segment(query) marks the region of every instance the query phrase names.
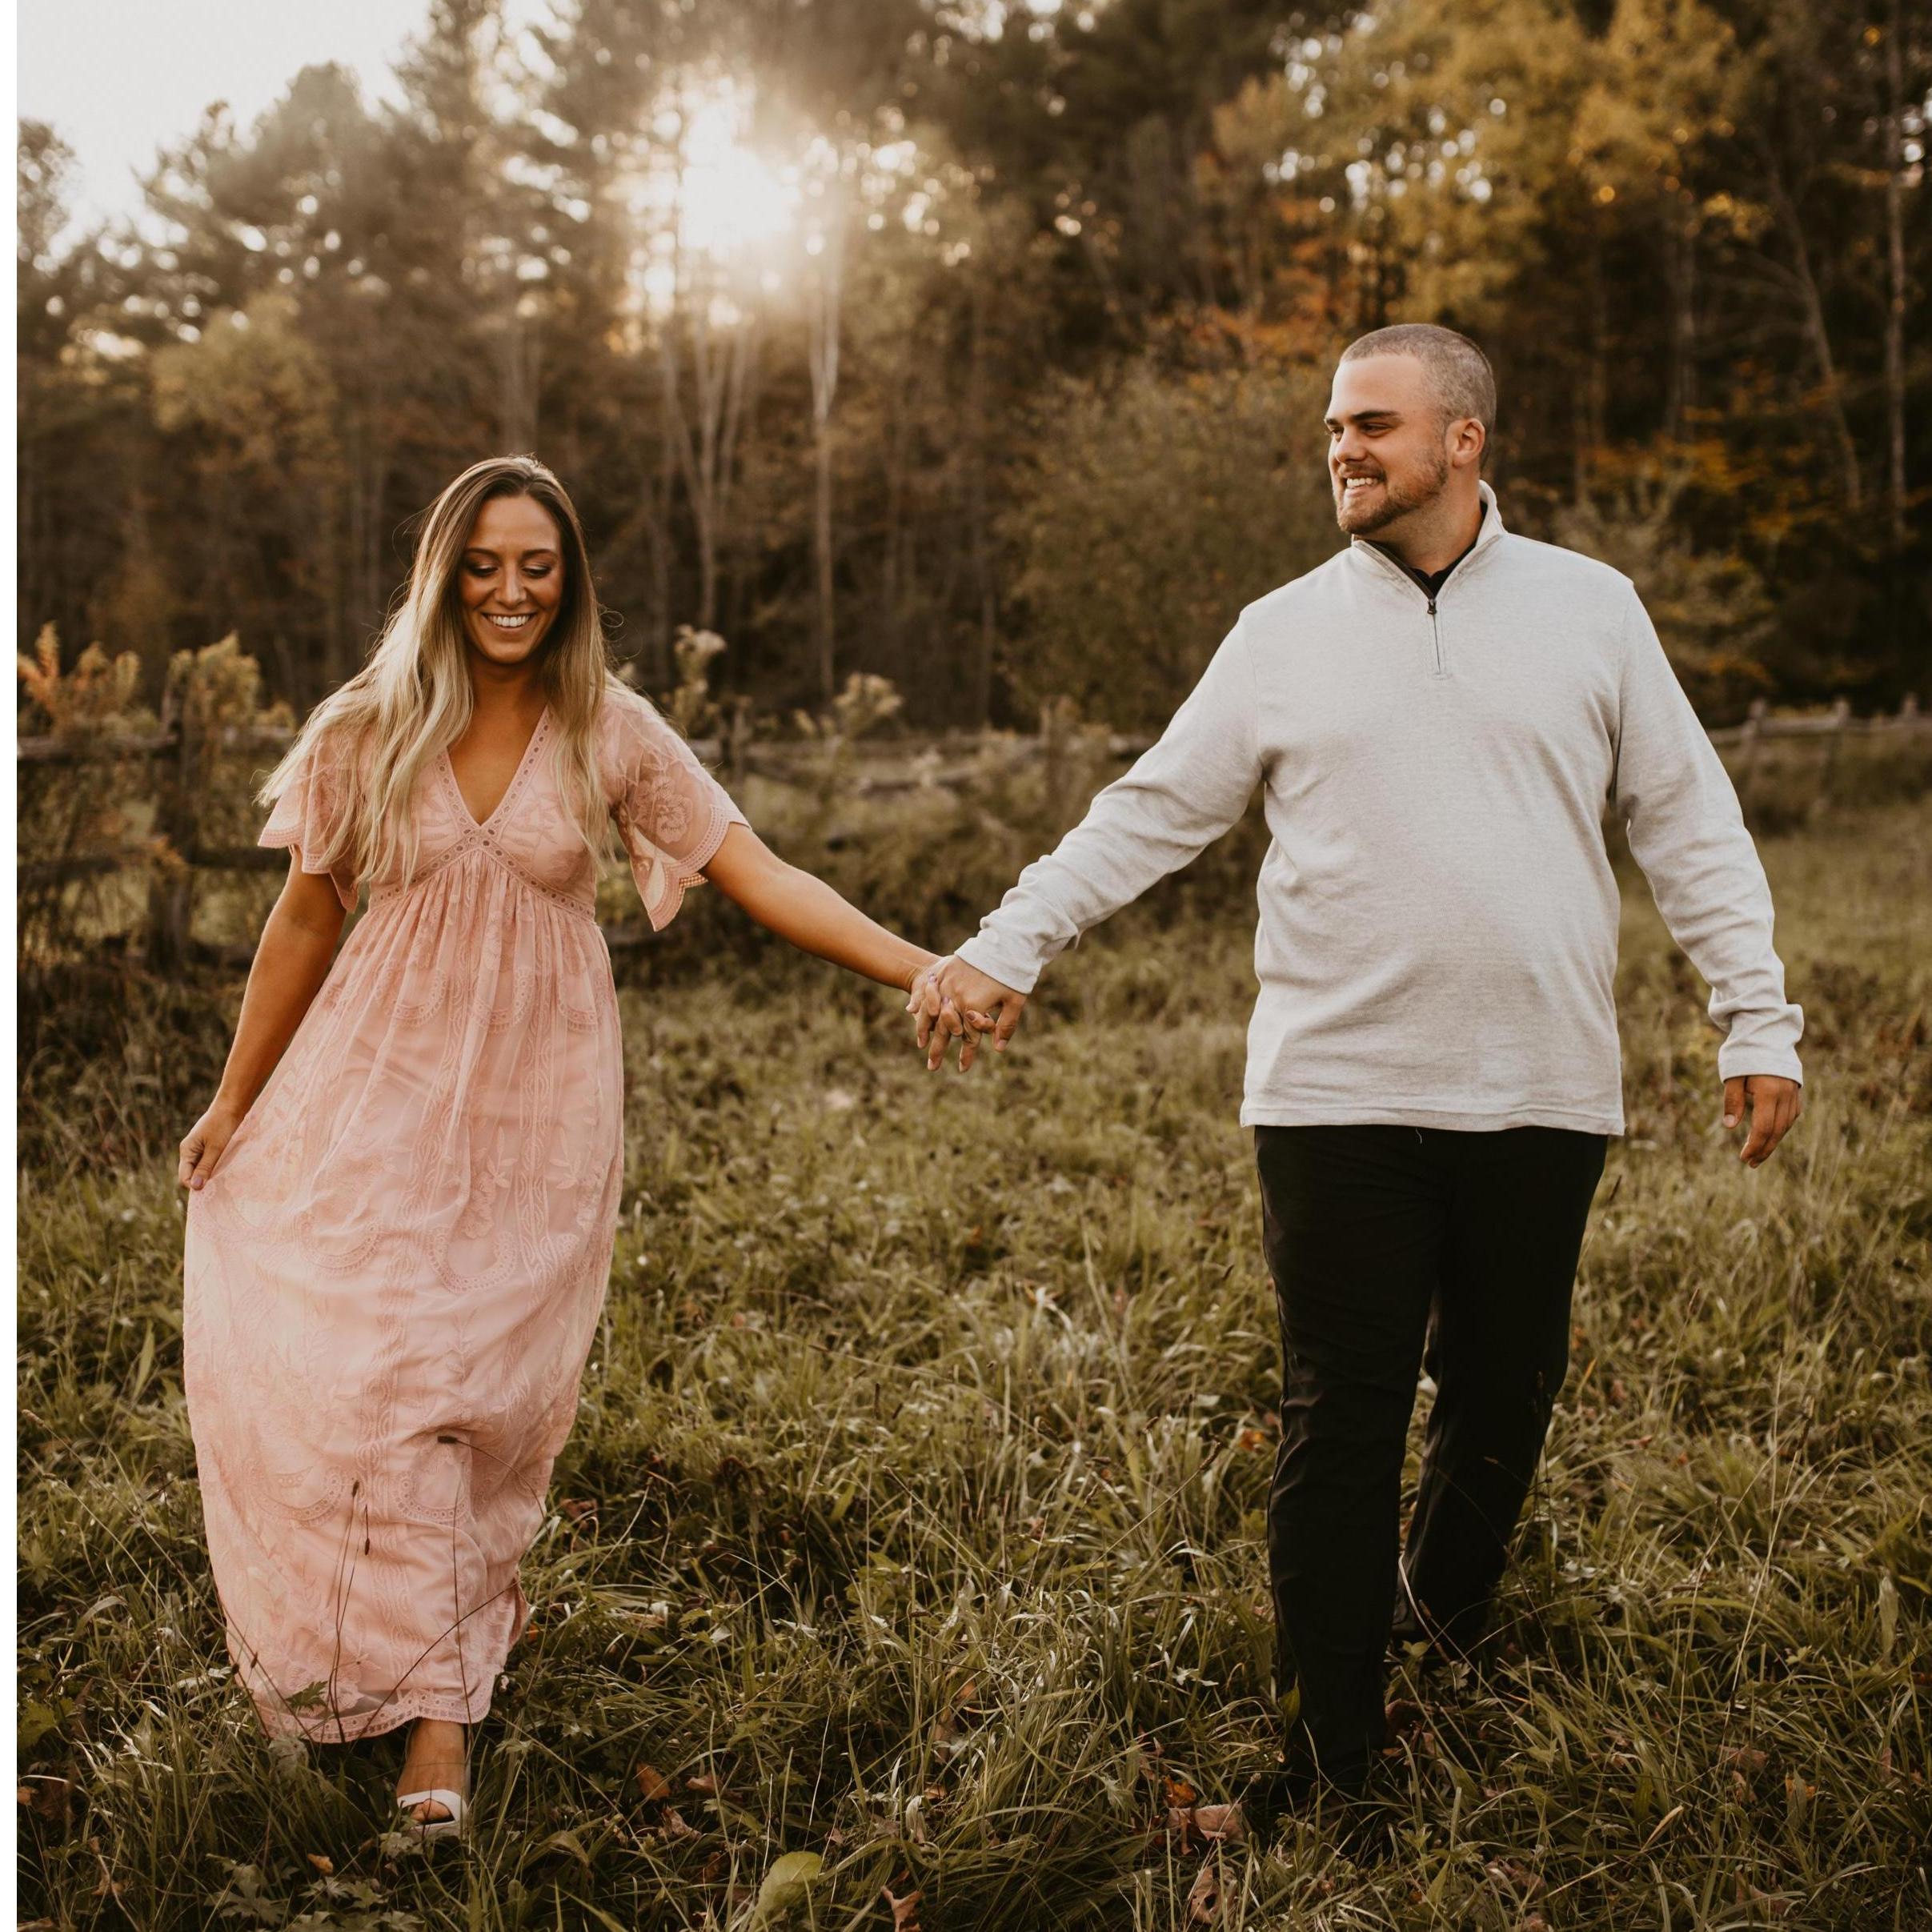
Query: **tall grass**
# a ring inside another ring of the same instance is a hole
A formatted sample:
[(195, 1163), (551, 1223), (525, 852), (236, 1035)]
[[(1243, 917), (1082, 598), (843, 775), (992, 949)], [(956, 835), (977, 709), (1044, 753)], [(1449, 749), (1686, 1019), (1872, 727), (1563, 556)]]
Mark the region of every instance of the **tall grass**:
[[(536, 1613), (479, 1738), (475, 1843), (426, 1855), (387, 1830), (395, 1741), (331, 1752), (267, 1744), (226, 1670), (203, 1553), (178, 1371), (180, 1206), (165, 1149), (185, 1124), (186, 1074), (218, 1053), (223, 1017), (214, 990), (148, 991), (118, 1039), (148, 1054), (156, 1083), (38, 1085), (21, 1196), (22, 1918), (62, 1927), (882, 1927), (912, 1890), (923, 1928), (1180, 1927), (1207, 1864), (1231, 1927), (1906, 1929), (1930, 1922), (1932, 1593), (1932, 808), (1921, 800), (1766, 841), (1793, 992), (1807, 1008), (1808, 1112), (1770, 1166), (1743, 1171), (1715, 1125), (1715, 1056), (1698, 984), (1633, 883), (1620, 980), (1630, 1134), (1613, 1146), (1581, 1262), (1572, 1369), (1485, 1662), (1394, 1677), (1415, 1714), (1383, 1770), (1402, 1815), (1396, 1855), (1369, 1863), (1311, 1814), (1267, 1848), (1168, 1832), (1169, 1808), (1228, 1798), (1274, 1742), (1263, 1520), (1278, 1374), (1249, 1144), (1234, 1122), (1249, 986), (1249, 924), (1179, 889), (1060, 962), (1009, 1056), (965, 1079), (923, 1072), (894, 997), (749, 948), (704, 974), (665, 956), (625, 992), (629, 1164), (614, 1283), (548, 1520), (525, 1569)], [(808, 1851), (824, 1864), (796, 1909), (757, 1904), (775, 1861)]]

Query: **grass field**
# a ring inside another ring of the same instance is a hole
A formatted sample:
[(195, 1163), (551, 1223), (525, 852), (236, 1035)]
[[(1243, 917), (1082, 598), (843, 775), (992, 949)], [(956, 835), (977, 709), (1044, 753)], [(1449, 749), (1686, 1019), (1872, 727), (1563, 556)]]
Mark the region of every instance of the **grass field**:
[[(1747, 1173), (1716, 1126), (1714, 1036), (1637, 879), (1629, 889), (1621, 981), (1629, 1135), (1613, 1145), (1582, 1259), (1572, 1365), (1487, 1662), (1392, 1681), (1422, 1713), (1385, 1769), (1406, 1816), (1397, 1857), (1357, 1865), (1313, 1818), (1269, 1847), (1201, 1842), (1186, 1810), (1229, 1798), (1273, 1741), (1262, 1505), (1275, 1438), (1276, 1351), (1249, 1148), (1235, 1120), (1249, 988), (1249, 920), (1163, 904), (1125, 916), (1055, 967), (1012, 1053), (966, 1078), (924, 1073), (895, 997), (768, 955), (626, 989), (630, 1168), (613, 1288), (547, 1521), (525, 1571), (536, 1613), (479, 1738), (476, 1842), (426, 1855), (383, 1832), (395, 1741), (338, 1753), (269, 1747), (226, 1669), (204, 1558), (178, 1373), (180, 1203), (165, 1158), (105, 1167), (51, 1120), (20, 1192), (22, 1919), (62, 1927), (884, 1927), (984, 1928), (1232, 1926), (1689, 1930), (1762, 1924), (1896, 1932), (1932, 1923), (1932, 799), (1767, 839), (1782, 954), (1807, 1017), (1808, 1111), (1775, 1160)], [(787, 1888), (788, 1854), (823, 1860), (809, 1886)]]

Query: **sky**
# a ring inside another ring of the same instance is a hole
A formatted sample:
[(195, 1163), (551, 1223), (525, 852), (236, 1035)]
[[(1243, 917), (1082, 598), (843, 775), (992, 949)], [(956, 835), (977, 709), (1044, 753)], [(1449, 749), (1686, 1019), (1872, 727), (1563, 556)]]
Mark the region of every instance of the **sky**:
[(78, 157), (71, 192), (77, 218), (67, 233), (93, 219), (132, 215), (141, 204), (135, 170), (151, 167), (158, 148), (192, 131), (208, 103), (226, 99), (244, 128), (282, 93), (303, 66), (334, 60), (357, 73), (366, 102), (395, 98), (389, 62), (427, 18), (427, 0), (18, 0), (18, 114), (50, 122)]

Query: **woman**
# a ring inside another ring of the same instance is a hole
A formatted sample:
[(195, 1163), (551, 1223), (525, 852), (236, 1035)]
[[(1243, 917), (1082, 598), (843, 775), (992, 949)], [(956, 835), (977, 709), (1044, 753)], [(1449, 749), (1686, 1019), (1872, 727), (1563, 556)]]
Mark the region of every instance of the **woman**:
[[(179, 1179), (190, 1190), (184, 1261), (184, 1373), (210, 1555), (234, 1662), (270, 1732), (339, 1742), (412, 1724), (398, 1792), (407, 1819), (435, 1836), (458, 1830), (466, 1806), (465, 1740), (528, 1616), (517, 1565), (539, 1525), (551, 1464), (567, 1436), (611, 1261), (622, 1176), (621, 1038), (608, 956), (593, 915), (598, 861), (614, 817), (652, 928), (663, 928), (701, 877), (800, 948), (905, 989), (933, 956), (881, 929), (823, 884), (777, 860), (654, 707), (611, 675), (579, 521), (557, 479), (531, 458), (479, 462), (453, 481), (429, 511), (403, 600), (364, 669), (317, 709), (262, 792), (274, 808), (260, 842), (291, 849), (288, 879), (264, 929), (218, 1096), (180, 1145)], [(363, 882), (370, 907), (331, 967), (331, 952)]]

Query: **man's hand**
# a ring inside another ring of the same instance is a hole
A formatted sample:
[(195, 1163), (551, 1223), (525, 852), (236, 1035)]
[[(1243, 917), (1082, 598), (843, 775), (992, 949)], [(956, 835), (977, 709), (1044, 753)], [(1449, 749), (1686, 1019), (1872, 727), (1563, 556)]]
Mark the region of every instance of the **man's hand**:
[(1782, 1076), (1756, 1074), (1727, 1079), (1723, 1084), (1724, 1099), (1723, 1127), (1732, 1129), (1744, 1116), (1748, 1100), (1750, 1116), (1749, 1130), (1738, 1157), (1754, 1168), (1769, 1157), (1802, 1111), (1802, 1095), (1800, 1083)]
[(916, 980), (907, 1010), (917, 1015), (916, 1044), (928, 1054), (928, 1070), (937, 1070), (955, 1037), (961, 1040), (959, 1068), (968, 1071), (977, 1053), (980, 1034), (991, 1032), (994, 1051), (1003, 1052), (1016, 1028), (1028, 998), (953, 956), (938, 960)]

